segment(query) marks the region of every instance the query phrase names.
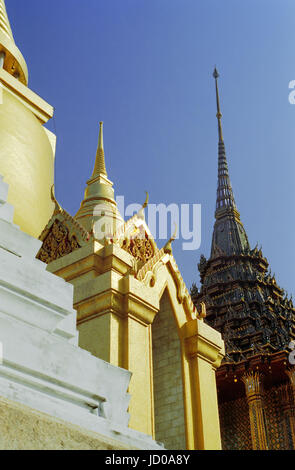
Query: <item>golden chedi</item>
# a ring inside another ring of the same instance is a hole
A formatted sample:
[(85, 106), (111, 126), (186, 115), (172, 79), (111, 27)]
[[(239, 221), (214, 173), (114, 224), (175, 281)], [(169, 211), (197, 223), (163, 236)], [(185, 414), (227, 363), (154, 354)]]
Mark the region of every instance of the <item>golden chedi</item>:
[(15, 208), (14, 223), (24, 231), (37, 238), (53, 212), (54, 206), (50, 197), (50, 189), (53, 183), (54, 171), (55, 135), (42, 126), (53, 116), (53, 108), (27, 87), (28, 79), (28, 73), (26, 63), (21, 53), (15, 44), (5, 6), (4, 0), (0, 0), (0, 174), (4, 176), (4, 181), (10, 185), (9, 201)]

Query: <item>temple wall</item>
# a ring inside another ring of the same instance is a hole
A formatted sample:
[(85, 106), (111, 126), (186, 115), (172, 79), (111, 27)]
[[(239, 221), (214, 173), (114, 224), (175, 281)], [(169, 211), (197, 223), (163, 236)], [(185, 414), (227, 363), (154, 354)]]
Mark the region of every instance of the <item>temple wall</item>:
[(221, 431), (222, 447), (223, 450), (248, 450), (252, 449), (252, 445), (250, 429), (248, 406), (246, 398), (241, 398), (236, 400), (223, 403), (219, 405), (219, 411)]
[(152, 326), (153, 348), (154, 399), (155, 417), (155, 439), (159, 442), (163, 442), (167, 449), (186, 449), (183, 395), (180, 343), (174, 318), (167, 292), (162, 296), (160, 310), (156, 317)]
[(282, 408), (279, 398), (277, 389), (278, 388), (274, 387), (269, 390), (265, 392), (264, 397), (265, 413), (265, 417), (267, 428), (267, 437), (269, 450), (285, 450), (290, 448), (287, 442), (285, 431), (285, 419)]
[[(239, 399), (219, 404), (219, 411), (221, 428), (222, 450), (251, 450), (252, 446), (248, 406), (246, 398), (239, 398)], [(264, 412), (266, 427), (267, 441), (269, 450), (290, 450), (290, 440), (285, 430), (285, 419), (276, 386), (264, 392)], [(287, 425), (288, 433), (290, 434), (290, 430)]]

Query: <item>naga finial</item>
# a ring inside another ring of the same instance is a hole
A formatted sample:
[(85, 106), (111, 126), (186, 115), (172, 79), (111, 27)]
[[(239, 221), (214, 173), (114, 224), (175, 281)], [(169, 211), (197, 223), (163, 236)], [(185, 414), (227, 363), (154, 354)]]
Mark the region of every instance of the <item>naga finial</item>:
[(58, 202), (55, 197), (54, 190), (54, 186), (55, 188), (54, 183), (51, 187), (51, 197), (52, 203), (53, 201), (55, 205), (54, 214), (56, 214), (60, 212), (62, 212), (63, 209), (62, 208)]
[(201, 305), (201, 310), (200, 314), (198, 311), (198, 318), (204, 319), (206, 316), (206, 306), (204, 302), (201, 302), (200, 307)]
[(146, 193), (146, 198), (144, 203), (140, 209), (137, 214), (137, 217), (144, 219), (144, 210), (148, 205), (149, 199), (149, 195), (147, 191), (145, 191)]
[(172, 254), (172, 242), (176, 239), (177, 235), (177, 225), (175, 222), (175, 228), (174, 232), (172, 236), (169, 240), (164, 247), (164, 252), (170, 254)]
[(146, 194), (146, 198), (144, 203), (142, 207), (142, 209), (145, 209), (147, 207), (149, 200), (149, 193), (146, 191), (145, 190)]

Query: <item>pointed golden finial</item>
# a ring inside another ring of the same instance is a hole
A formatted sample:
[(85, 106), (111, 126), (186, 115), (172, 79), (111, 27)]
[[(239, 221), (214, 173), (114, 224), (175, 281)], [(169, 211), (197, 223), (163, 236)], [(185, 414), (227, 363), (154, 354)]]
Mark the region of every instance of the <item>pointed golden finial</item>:
[(55, 196), (55, 190), (54, 183), (51, 187), (51, 199), (53, 203), (54, 201), (55, 207), (53, 215), (54, 213), (54, 215), (63, 211), (62, 207), (60, 205), (56, 199)]
[(146, 198), (144, 203), (142, 207), (142, 209), (144, 209), (148, 206), (149, 198), (149, 194), (146, 190)]
[[(103, 141), (103, 123), (100, 121), (100, 126), (98, 144), (94, 168), (91, 178), (87, 182), (87, 186), (84, 194), (84, 198), (78, 211), (75, 217), (84, 227), (88, 231), (94, 230), (96, 239), (103, 239), (102, 230), (107, 238), (110, 234), (115, 235), (117, 228), (117, 224), (122, 224), (123, 220), (118, 210), (114, 194), (113, 183), (108, 179), (105, 165)], [(103, 219), (104, 223), (100, 226), (98, 221)]]
[(140, 218), (144, 219), (144, 210), (148, 205), (149, 199), (149, 195), (147, 191), (146, 192), (146, 198), (144, 203), (140, 209), (137, 214), (137, 217)]
[(2, 66), (8, 73), (12, 75), (19, 80), (24, 84), (27, 85), (28, 81), (28, 72), (26, 63), (21, 53), (15, 44), (11, 28), (6, 9), (4, 0), (0, 0), (0, 54), (3, 62)]
[(217, 113), (216, 116), (218, 120), (218, 125), (219, 141), (223, 141), (222, 128), (221, 123), (221, 119), (222, 115), (220, 109), (219, 95), (218, 84), (219, 73), (218, 72), (216, 66), (215, 67), (213, 72), (213, 76), (215, 80), (216, 94)]
[(95, 164), (93, 172), (91, 179), (95, 178), (101, 175), (107, 176), (107, 173), (105, 165), (104, 147), (103, 142), (103, 121), (98, 124), (100, 125), (99, 134), (98, 146), (97, 148)]
[(201, 312), (197, 311), (198, 313), (198, 318), (204, 319), (206, 316), (206, 306), (204, 302), (201, 302), (200, 306), (201, 308)]
[(175, 222), (175, 228), (174, 233), (167, 243), (165, 244), (164, 248), (164, 252), (170, 254), (172, 254), (172, 242), (176, 239), (177, 235), (177, 225)]

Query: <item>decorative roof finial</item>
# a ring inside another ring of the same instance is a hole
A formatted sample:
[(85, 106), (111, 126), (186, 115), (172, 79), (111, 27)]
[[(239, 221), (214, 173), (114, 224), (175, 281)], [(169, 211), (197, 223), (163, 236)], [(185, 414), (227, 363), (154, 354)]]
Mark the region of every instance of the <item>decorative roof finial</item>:
[(51, 187), (51, 197), (52, 203), (53, 201), (55, 205), (54, 214), (56, 214), (62, 212), (63, 210), (62, 208), (56, 199), (55, 194), (55, 190), (54, 183)]
[(216, 94), (217, 113), (216, 116), (218, 120), (218, 126), (219, 140), (220, 142), (223, 141), (222, 128), (221, 123), (221, 119), (222, 115), (220, 109), (219, 95), (218, 84), (218, 80), (219, 74), (216, 67), (215, 67), (213, 72), (213, 76), (215, 80)]
[(146, 198), (144, 203), (140, 209), (137, 214), (137, 217), (144, 219), (144, 210), (148, 205), (149, 199), (149, 195), (147, 191), (146, 192)]
[(164, 248), (164, 252), (170, 254), (172, 254), (172, 242), (176, 239), (177, 235), (177, 225), (175, 222), (175, 229), (173, 234), (167, 243), (165, 244)]

